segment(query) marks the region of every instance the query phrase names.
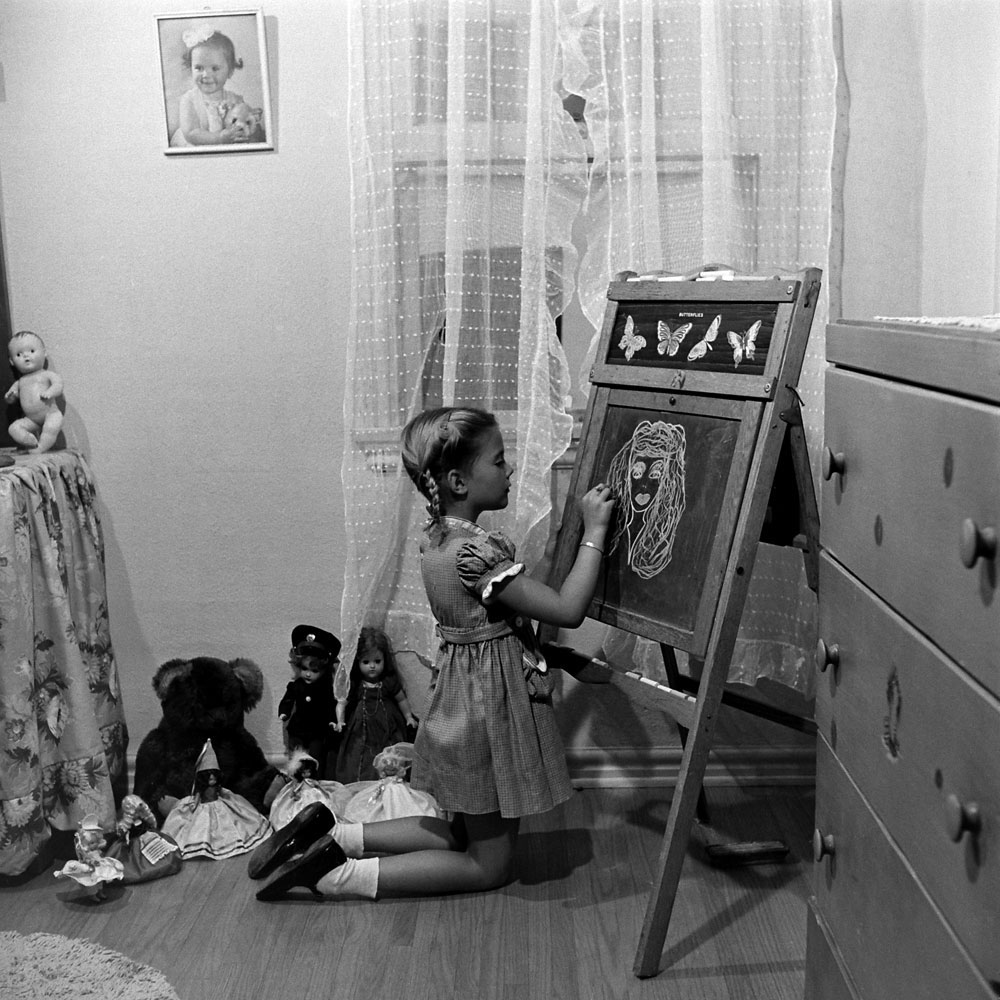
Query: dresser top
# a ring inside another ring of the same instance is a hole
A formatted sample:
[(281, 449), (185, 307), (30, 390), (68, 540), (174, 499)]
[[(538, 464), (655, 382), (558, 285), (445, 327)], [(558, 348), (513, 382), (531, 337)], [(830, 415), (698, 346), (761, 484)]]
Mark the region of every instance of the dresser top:
[(840, 319), (827, 325), (826, 359), (833, 364), (935, 389), (1000, 404), (1000, 332), (990, 329), (914, 322)]

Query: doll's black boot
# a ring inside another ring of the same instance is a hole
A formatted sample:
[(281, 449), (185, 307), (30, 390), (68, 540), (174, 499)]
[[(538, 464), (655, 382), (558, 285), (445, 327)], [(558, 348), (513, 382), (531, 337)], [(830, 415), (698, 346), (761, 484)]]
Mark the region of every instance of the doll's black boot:
[(253, 850), (248, 861), (248, 874), (251, 879), (259, 879), (268, 876), (286, 862), (306, 851), (316, 840), (332, 829), (335, 823), (335, 816), (324, 803), (314, 802), (302, 809), (290, 822), (273, 833)]
[(347, 859), (343, 850), (332, 835), (325, 835), (315, 843), (302, 855), (288, 862), (278, 870), (273, 879), (255, 894), (259, 901), (273, 901), (279, 899), (292, 889), (299, 887), (308, 888), (316, 897), (323, 898), (317, 887), (318, 881), (331, 871), (343, 864)]

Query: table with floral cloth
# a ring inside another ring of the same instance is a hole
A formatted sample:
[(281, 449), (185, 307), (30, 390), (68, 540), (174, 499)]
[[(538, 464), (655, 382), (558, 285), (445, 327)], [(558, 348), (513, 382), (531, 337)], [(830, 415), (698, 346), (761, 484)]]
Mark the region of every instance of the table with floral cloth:
[(14, 465), (0, 468), (0, 877), (14, 877), (47, 862), (46, 850), (53, 830), (74, 831), (85, 814), (96, 813), (106, 829), (113, 825), (116, 804), (128, 789), (125, 756), (128, 739), (116, 665), (111, 642), (106, 594), (103, 536), (96, 508), (95, 485), (84, 457), (72, 450), (17, 456)]

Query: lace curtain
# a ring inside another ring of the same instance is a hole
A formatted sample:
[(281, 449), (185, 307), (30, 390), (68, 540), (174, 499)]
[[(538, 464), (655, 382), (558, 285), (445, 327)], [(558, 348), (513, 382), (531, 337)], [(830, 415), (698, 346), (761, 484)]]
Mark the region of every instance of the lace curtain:
[[(810, 0), (674, 0), (670, 1), (607, 0), (580, 6), (566, 33), (565, 87), (585, 98), (592, 165), (584, 228), (589, 242), (579, 272), (579, 298), (586, 317), (599, 330), (609, 278), (620, 270), (688, 272), (708, 263), (725, 263), (740, 273), (785, 273), (813, 264), (827, 271), (836, 77), (831, 6)], [(765, 675), (811, 695), (813, 680), (811, 652), (815, 645), (816, 601), (806, 584), (801, 552), (763, 544), (759, 548), (729, 679), (752, 684)], [(825, 282), (799, 384), (815, 479), (822, 436), (823, 380), (828, 293)], [(605, 652), (613, 658), (631, 657), (646, 675), (663, 677), (662, 659), (656, 644), (611, 630), (605, 637)], [(596, 335), (580, 378), (590, 367)]]
[(434, 405), (471, 404), (496, 412), (515, 471), (510, 507), (489, 523), (512, 534), (529, 566), (543, 551), (549, 499), (548, 468), (569, 444), (573, 421), (568, 414), (569, 374), (554, 322), (572, 295), (577, 256), (570, 232), (586, 191), (586, 159), (580, 132), (564, 112), (557, 88), (560, 71), (556, 8), (544, 0), (356, 0), (351, 9), (350, 143), (353, 168), (353, 226), (354, 272), (345, 409), (347, 439), (343, 466), (348, 540), (342, 620), (347, 660), (363, 622), (384, 625), (397, 647), (428, 653), (433, 649), (433, 627), (419, 573), (418, 542), (425, 515), (422, 501), (398, 464), (400, 428), (413, 413)]
[[(712, 261), (752, 274), (827, 265), (835, 78), (830, 10), (810, 0), (482, 0), (354, 0), (351, 16), (350, 138), (353, 169), (354, 277), (349, 337), (344, 476), (348, 542), (341, 624), (348, 652), (363, 622), (383, 623), (398, 646), (430, 652), (433, 629), (416, 562), (424, 506), (398, 466), (398, 430), (413, 411), (441, 403), (474, 403), (497, 412), (517, 468), (513, 503), (493, 524), (511, 532), (530, 566), (542, 553), (548, 521), (550, 465), (569, 442), (568, 372), (554, 321), (577, 289), (586, 318), (599, 330), (609, 278), (622, 269), (686, 271)], [(761, 546), (737, 650), (735, 680), (767, 674), (808, 693), (816, 602), (805, 587), (799, 552)], [(823, 293), (800, 386), (814, 460), (820, 438), (826, 297)], [(660, 668), (658, 648), (609, 635), (651, 673)], [(585, 130), (572, 123), (560, 99), (571, 92), (586, 100)]]

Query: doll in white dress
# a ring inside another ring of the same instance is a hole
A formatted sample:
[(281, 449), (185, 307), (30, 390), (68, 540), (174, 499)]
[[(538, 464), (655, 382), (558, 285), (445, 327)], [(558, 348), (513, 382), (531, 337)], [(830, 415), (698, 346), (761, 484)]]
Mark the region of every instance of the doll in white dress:
[(302, 750), (295, 750), (291, 754), (286, 765), (275, 779), (264, 800), (265, 806), (269, 806), (269, 820), (273, 830), (280, 830), (308, 805), (318, 801), (327, 806), (334, 815), (338, 815), (352, 793), (340, 782), (318, 779), (319, 764), (314, 757)]
[(55, 877), (68, 877), (88, 888), (90, 897), (97, 903), (106, 899), (105, 884), (110, 881), (121, 880), (124, 872), (122, 863), (115, 859), (103, 857), (102, 853), (105, 842), (105, 834), (95, 814), (89, 814), (84, 817), (74, 838), (77, 860), (67, 861), (63, 868), (54, 873)]
[(426, 816), (443, 817), (444, 813), (430, 792), (413, 789), (407, 779), (407, 773), (414, 758), (413, 744), (403, 742), (387, 747), (374, 757), (374, 766), (380, 777), (377, 781), (364, 781), (345, 786), (354, 792), (339, 814), (347, 822), (366, 823), (412, 816)]
[(179, 800), (163, 822), (161, 832), (171, 837), (180, 846), (182, 858), (203, 856), (214, 859), (227, 858), (248, 852), (270, 835), (270, 823), (247, 799), (221, 786), (221, 773), (211, 740), (207, 740), (196, 764), (196, 773), (192, 794)]

